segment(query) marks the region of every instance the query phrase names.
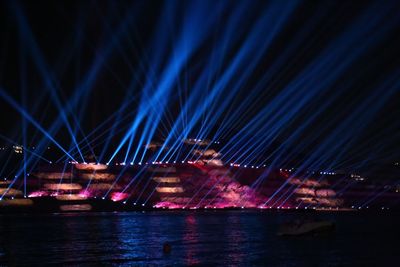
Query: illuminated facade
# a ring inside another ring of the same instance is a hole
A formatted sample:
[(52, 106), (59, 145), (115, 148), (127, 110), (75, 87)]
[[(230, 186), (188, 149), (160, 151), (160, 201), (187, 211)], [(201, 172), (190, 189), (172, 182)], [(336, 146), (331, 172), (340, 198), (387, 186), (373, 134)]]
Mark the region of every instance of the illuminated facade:
[[(24, 200), (22, 191), (17, 189), (19, 185), (15, 184), (10, 188), (10, 181), (2, 181), (0, 191), (3, 196), (0, 207), (15, 207), (19, 205), (23, 207), (39, 205), (43, 202), (52, 203), (51, 208), (61, 211), (81, 210), (92, 210), (115, 209), (150, 208), (174, 209), (254, 208), (267, 209), (322, 209), (326, 210), (349, 209), (386, 208), (392, 199), (397, 197), (396, 188), (383, 193), (373, 202), (364, 204), (362, 200), (377, 189), (351, 176), (345, 179), (341, 179), (334, 174), (313, 177), (298, 175), (294, 176), (289, 170), (270, 170), (266, 168), (249, 168), (229, 166), (207, 165), (192, 162), (181, 164), (151, 164), (143, 166), (120, 166), (116, 165), (94, 170), (89, 163), (83, 168), (79, 165), (72, 163), (62, 172), (63, 165), (51, 165), (40, 168), (31, 174), (28, 181), (28, 197)], [(257, 178), (267, 171), (269, 175), (262, 184), (257, 184)], [(331, 186), (336, 181), (336, 188)]]

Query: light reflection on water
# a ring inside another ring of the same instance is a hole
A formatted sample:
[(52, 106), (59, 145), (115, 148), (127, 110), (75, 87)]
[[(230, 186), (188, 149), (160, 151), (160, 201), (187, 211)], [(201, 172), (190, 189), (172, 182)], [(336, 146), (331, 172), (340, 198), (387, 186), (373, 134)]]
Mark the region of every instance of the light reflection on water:
[[(363, 266), (386, 265), (399, 260), (400, 247), (398, 245), (399, 231), (397, 226), (400, 221), (399, 216), (395, 214), (374, 215), (370, 214), (342, 213), (319, 215), (337, 222), (337, 232), (331, 236), (286, 238), (275, 236), (279, 224), (297, 217), (294, 213), (274, 213), (251, 211), (221, 211), (199, 212), (191, 211), (177, 212), (117, 213), (85, 213), (42, 215), (0, 215), (0, 265), (43, 265), (43, 263), (70, 265), (100, 265), (130, 266), (135, 265), (158, 266), (199, 266), (210, 265), (233, 266)], [(166, 256), (161, 249), (165, 241), (172, 245), (172, 252)]]

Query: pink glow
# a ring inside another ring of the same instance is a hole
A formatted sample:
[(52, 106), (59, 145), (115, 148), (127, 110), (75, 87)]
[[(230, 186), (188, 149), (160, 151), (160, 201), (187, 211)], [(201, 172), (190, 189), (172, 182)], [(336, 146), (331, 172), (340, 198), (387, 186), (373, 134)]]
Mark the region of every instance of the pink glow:
[(232, 177), (232, 173), (228, 169), (224, 167), (214, 166), (209, 166), (192, 165), (207, 174), (210, 187), (214, 186), (214, 189), (217, 189), (217, 196), (212, 203), (200, 203), (199, 207), (210, 206), (214, 207), (218, 209), (239, 207), (250, 208), (255, 208), (261, 204), (265, 203), (265, 196), (261, 195), (254, 190), (248, 186), (241, 184)]
[(159, 202), (154, 205), (155, 208), (161, 208), (176, 209), (183, 208), (184, 206), (179, 204), (171, 203), (173, 202), (169, 202), (163, 201), (165, 202)]
[(88, 198), (92, 197), (92, 196), (88, 190), (84, 190), (82, 191), (78, 194), (82, 197), (84, 197)]
[(27, 196), (31, 198), (40, 197), (48, 196), (48, 193), (44, 191), (35, 191), (31, 193)]
[(111, 200), (115, 202), (124, 200), (128, 198), (129, 196), (129, 194), (120, 192), (113, 192), (111, 195)]

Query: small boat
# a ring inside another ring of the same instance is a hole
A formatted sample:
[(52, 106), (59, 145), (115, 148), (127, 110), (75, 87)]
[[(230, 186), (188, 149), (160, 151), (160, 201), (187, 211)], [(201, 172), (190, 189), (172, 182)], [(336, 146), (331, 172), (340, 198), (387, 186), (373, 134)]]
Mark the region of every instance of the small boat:
[(308, 221), (306, 222), (299, 222), (289, 223), (282, 225), (278, 233), (279, 236), (289, 236), (308, 235), (312, 235), (320, 233), (328, 233), (333, 231), (335, 227), (335, 223), (328, 221)]

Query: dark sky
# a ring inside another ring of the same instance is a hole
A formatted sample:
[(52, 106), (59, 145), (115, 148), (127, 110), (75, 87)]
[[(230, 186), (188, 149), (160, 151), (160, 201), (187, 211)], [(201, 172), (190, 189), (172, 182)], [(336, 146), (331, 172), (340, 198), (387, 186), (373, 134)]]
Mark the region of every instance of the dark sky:
[[(310, 94), (309, 102), (291, 116), (282, 116), (279, 121), (287, 120), (282, 127), (275, 121), (270, 127), (281, 127), (274, 139), (267, 133), (247, 132), (249, 138), (272, 138), (275, 147), (284, 144), (296, 147), (301, 140), (310, 140), (310, 154), (325, 144), (335, 143), (332, 138), (344, 138), (349, 132), (356, 137), (349, 154), (392, 160), (399, 156), (399, 90), (395, 88), (382, 104), (377, 96), (389, 90), (381, 84), (397, 88), (400, 66), (400, 26), (399, 22), (400, 4), (396, 1), (289, 1), (276, 9), (277, 2), (258, 1), (10, 1), (0, 1), (0, 87), (16, 101), (46, 130), (50, 129), (60, 112), (52, 92), (58, 96), (62, 108), (67, 109), (72, 96), (78, 91), (88, 90), (79, 96), (78, 104), (71, 109), (80, 119), (79, 126), (86, 135), (113, 114), (129, 99), (135, 99), (123, 113), (128, 119), (117, 124), (119, 128), (128, 127), (139, 111), (140, 98), (149, 79), (156, 85), (145, 91), (149, 95), (154, 94), (171, 61), (177, 60), (185, 48), (178, 47), (180, 39), (193, 50), (176, 77), (161, 120), (166, 125), (157, 127), (154, 138), (161, 140), (167, 137), (172, 124), (182, 111), (182, 104), (187, 102), (202, 74), (215, 66), (219, 70), (212, 76), (199, 82), (214, 88), (237, 54), (244, 53), (241, 66), (230, 75), (222, 94), (227, 94), (237, 81), (244, 78), (227, 105), (216, 114), (217, 122), (211, 125), (208, 135), (211, 139), (230, 112), (242, 107), (246, 114), (226, 127), (228, 133), (223, 136), (226, 142), (242, 130), (258, 113), (270, 124), (268, 118), (277, 112), (265, 109), (292, 86), (305, 79), (310, 85), (305, 89), (294, 90), (291, 94), (300, 101)], [(22, 143), (21, 114), (3, 99), (0, 99), (1, 111), (0, 134)], [(51, 135), (67, 148), (72, 140), (63, 126)], [(35, 144), (44, 136), (31, 125), (27, 129), (28, 143)], [(193, 117), (208, 94), (205, 88), (199, 100), (189, 108), (188, 117)], [(280, 18), (282, 22), (265, 51), (260, 44), (267, 40)], [(291, 141), (290, 136), (316, 113), (314, 120)], [(224, 95), (217, 97), (209, 110), (214, 113), (224, 100)], [(123, 135), (123, 131), (112, 138), (113, 147), (117, 146)], [(342, 123), (364, 104), (365, 112), (359, 110), (348, 124)], [(375, 145), (381, 141), (383, 151), (377, 151), (377, 146), (370, 146), (371, 141)], [(198, 121), (191, 132), (197, 133), (202, 124)], [(73, 130), (77, 124), (71, 116), (67, 115)], [(260, 87), (256, 86), (268, 75), (272, 76)], [(286, 106), (282, 103), (282, 109), (290, 110), (296, 103)], [(292, 8), (290, 14), (284, 19), (285, 8)], [(341, 129), (336, 136), (329, 136), (337, 127)], [(251, 100), (243, 106), (243, 100), (253, 94)], [(251, 31), (255, 31), (256, 40), (250, 40)], [(299, 148), (299, 154), (309, 153), (305, 148)], [(264, 23), (264, 17), (271, 17), (270, 23)], [(90, 78), (90, 89), (81, 86), (86, 84)], [(116, 124), (112, 120), (105, 128)], [(81, 140), (83, 135), (78, 133), (76, 138)], [(311, 67), (320, 64), (316, 71)], [(366, 123), (358, 125), (359, 119)], [(145, 127), (141, 123), (140, 132)]]

